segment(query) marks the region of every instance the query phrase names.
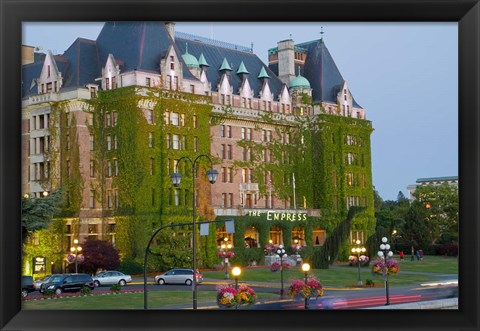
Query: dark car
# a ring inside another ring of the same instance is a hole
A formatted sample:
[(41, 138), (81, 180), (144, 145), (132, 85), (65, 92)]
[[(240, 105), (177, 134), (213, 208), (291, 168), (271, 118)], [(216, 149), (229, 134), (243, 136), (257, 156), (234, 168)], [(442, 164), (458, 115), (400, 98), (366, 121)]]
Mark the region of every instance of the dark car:
[(21, 293), (22, 297), (24, 297), (28, 296), (28, 293), (33, 292), (36, 290), (34, 284), (33, 277), (31, 276), (22, 276), (21, 281), (22, 288), (21, 289)]
[(40, 288), (40, 292), (43, 293), (48, 290), (52, 290), (56, 295), (60, 294), (64, 292), (79, 292), (82, 288), (87, 287), (93, 290), (94, 288), (94, 283), (92, 277), (86, 274), (62, 274), (60, 275), (55, 275), (49, 279), (47, 283), (41, 284)]

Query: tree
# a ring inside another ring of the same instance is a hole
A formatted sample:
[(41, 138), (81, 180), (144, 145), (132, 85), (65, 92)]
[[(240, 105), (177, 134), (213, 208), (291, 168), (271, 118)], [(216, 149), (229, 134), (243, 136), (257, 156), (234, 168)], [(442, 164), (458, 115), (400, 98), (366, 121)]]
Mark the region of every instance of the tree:
[(153, 245), (150, 250), (151, 257), (149, 257), (149, 266), (151, 270), (165, 271), (174, 267), (179, 267), (192, 268), (192, 251), (189, 247), (191, 237), (180, 235), (171, 229), (165, 229), (159, 232)]
[(53, 216), (60, 211), (60, 206), (62, 202), (62, 194), (61, 190), (57, 190), (44, 197), (40, 198), (36, 198), (22, 197), (22, 216), (21, 220), (22, 232), (22, 239), (24, 243), (29, 236), (34, 232), (43, 229), (47, 229), (52, 220)]
[(79, 269), (85, 272), (90, 274), (94, 274), (99, 268), (103, 269), (112, 270), (116, 269), (120, 263), (119, 254), (116, 248), (110, 243), (102, 240), (88, 238), (85, 242), (80, 245), (82, 248), (82, 253), (84, 257), (84, 261), (78, 265)]
[(448, 237), (458, 241), (458, 187), (445, 183), (441, 185), (429, 185), (419, 186), (414, 193), (416, 200), (412, 203), (412, 207), (423, 209), (425, 212), (424, 222), (426, 223), (428, 230), (428, 234), (427, 238), (430, 244), (437, 243), (442, 236)]

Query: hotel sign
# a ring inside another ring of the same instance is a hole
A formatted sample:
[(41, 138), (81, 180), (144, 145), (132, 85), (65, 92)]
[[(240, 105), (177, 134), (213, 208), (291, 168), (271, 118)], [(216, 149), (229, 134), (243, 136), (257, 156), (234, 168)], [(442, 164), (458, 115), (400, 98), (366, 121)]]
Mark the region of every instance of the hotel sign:
[(248, 216), (254, 216), (259, 217), (264, 216), (268, 220), (290, 221), (306, 221), (307, 219), (307, 213), (301, 212), (298, 213), (284, 212), (269, 211), (265, 213), (261, 213), (258, 211), (248, 211)]

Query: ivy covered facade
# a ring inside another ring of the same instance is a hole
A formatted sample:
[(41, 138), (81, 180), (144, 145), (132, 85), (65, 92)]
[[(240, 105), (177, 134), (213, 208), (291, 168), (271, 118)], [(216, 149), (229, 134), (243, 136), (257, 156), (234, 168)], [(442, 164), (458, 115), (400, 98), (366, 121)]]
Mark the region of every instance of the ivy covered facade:
[[(350, 240), (366, 240), (375, 229), (371, 164), (370, 135), (373, 129), (364, 109), (356, 103), (322, 40), (295, 45), (293, 40), (282, 41), (269, 51), (269, 64), (265, 64), (249, 49), (175, 32), (173, 22), (108, 22), (104, 26), (96, 41), (78, 38), (63, 55), (35, 54), (33, 63), (24, 64), (22, 75), (23, 89), (22, 112), (23, 143), (22, 192), (34, 196), (61, 188), (65, 194), (61, 211), (52, 226), (53, 236), (47, 232), (40, 234), (38, 242), (29, 244), (26, 261), (37, 255), (46, 256), (56, 271), (64, 267), (63, 259), (74, 239), (96, 238), (110, 241), (118, 248), (124, 261), (141, 261), (150, 235), (160, 226), (172, 223), (186, 223), (184, 227), (177, 227), (171, 235), (191, 239), (192, 203), (192, 176), (190, 163), (179, 161), (184, 155), (192, 159), (204, 153), (210, 156), (219, 175), (216, 184), (210, 185), (204, 175), (211, 165), (206, 161), (197, 165), (196, 202), (198, 220), (235, 219), (235, 233), (227, 233), (223, 223), (212, 223), (208, 235), (199, 237), (199, 266), (210, 267), (219, 263), (218, 251), (225, 238), (234, 246), (238, 264), (263, 263), (265, 244), (302, 244), (306, 258), (314, 260), (330, 234), (347, 218), (350, 207), (365, 207), (353, 219), (340, 248), (340, 254), (348, 252)], [(170, 174), (177, 171), (184, 176), (178, 189), (171, 184)], [(48, 242), (57, 237), (56, 250), (45, 250), (41, 243)]]

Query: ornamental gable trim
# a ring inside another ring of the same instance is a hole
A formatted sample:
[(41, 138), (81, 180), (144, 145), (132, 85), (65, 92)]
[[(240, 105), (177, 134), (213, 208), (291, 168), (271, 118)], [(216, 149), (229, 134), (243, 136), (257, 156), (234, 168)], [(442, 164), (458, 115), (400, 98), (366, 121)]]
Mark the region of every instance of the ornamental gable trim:
[(37, 80), (37, 84), (38, 94), (41, 94), (53, 92), (58, 92), (62, 85), (62, 73), (58, 69), (58, 67), (54, 57), (51, 51), (48, 51), (45, 58), (41, 71), (40, 75)]

